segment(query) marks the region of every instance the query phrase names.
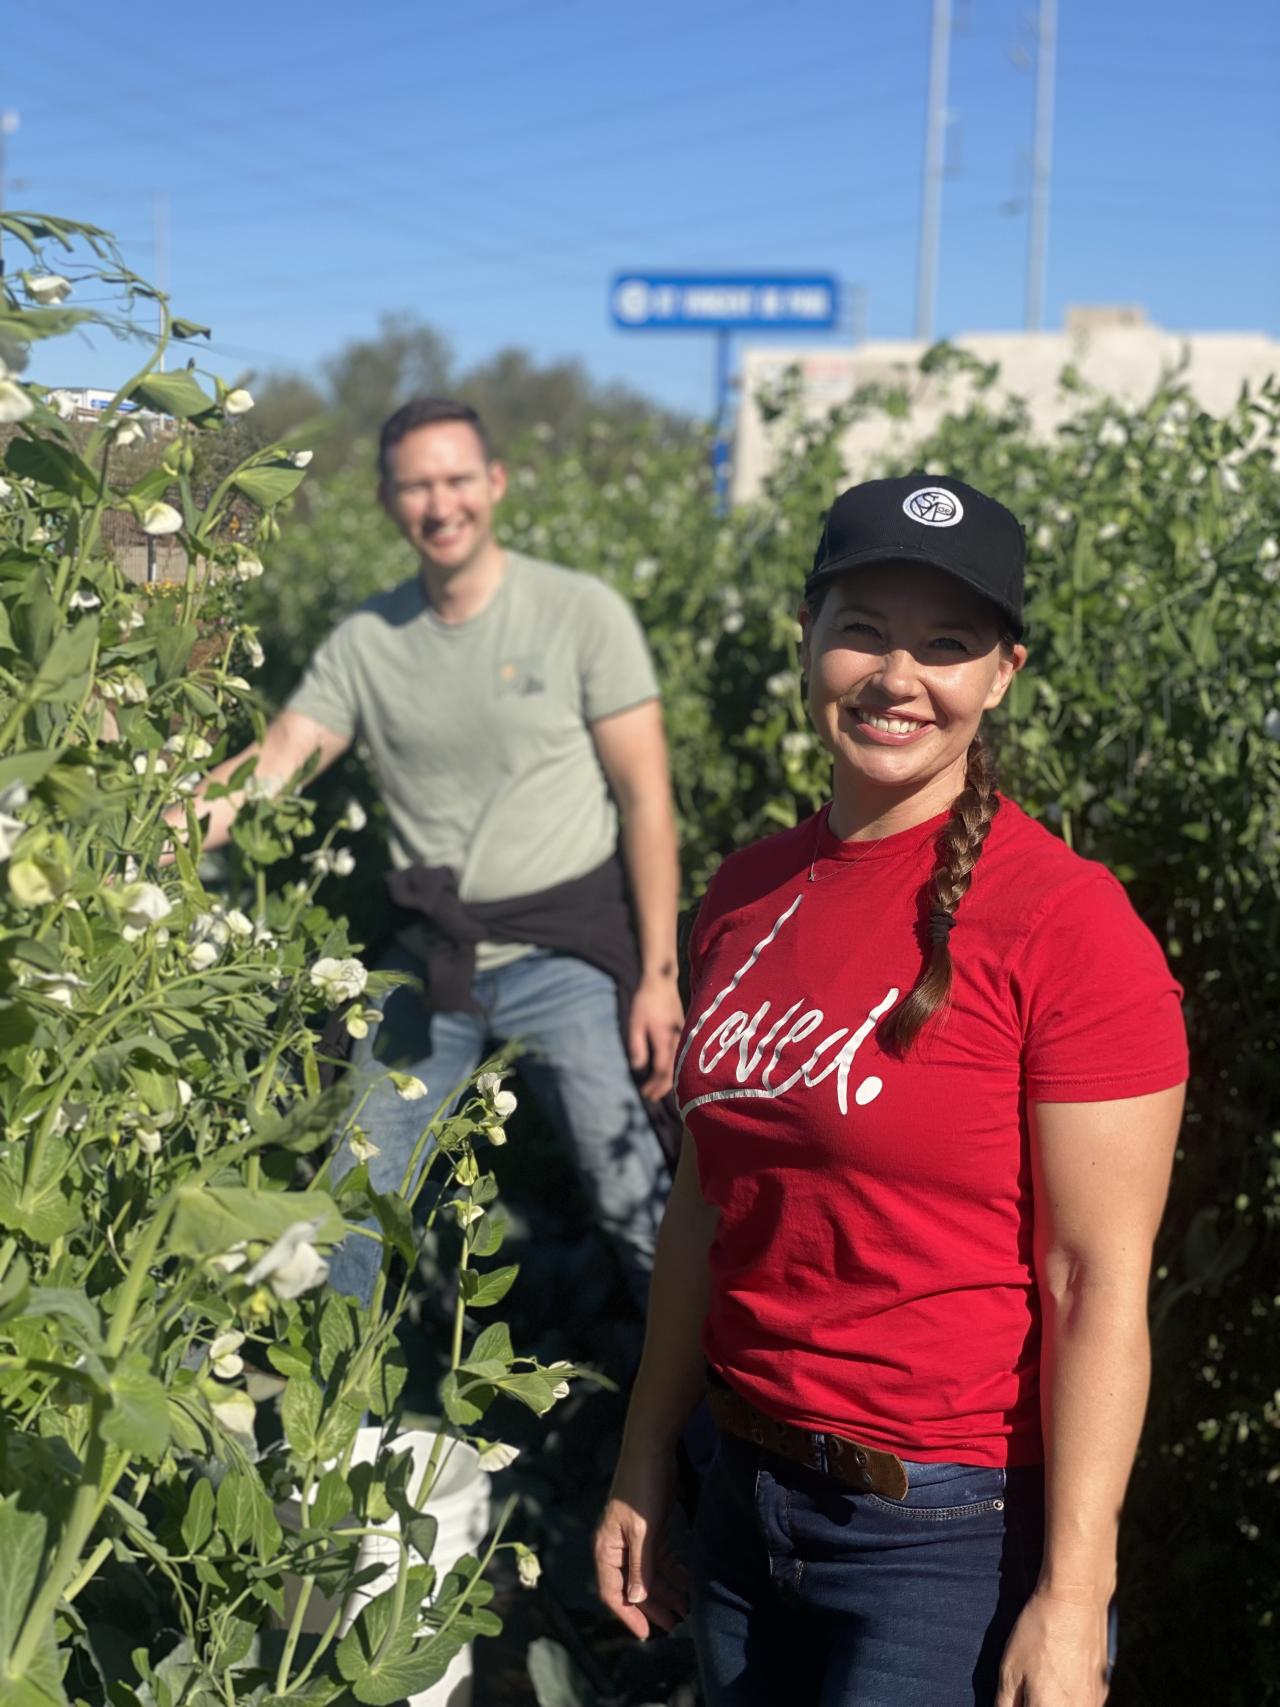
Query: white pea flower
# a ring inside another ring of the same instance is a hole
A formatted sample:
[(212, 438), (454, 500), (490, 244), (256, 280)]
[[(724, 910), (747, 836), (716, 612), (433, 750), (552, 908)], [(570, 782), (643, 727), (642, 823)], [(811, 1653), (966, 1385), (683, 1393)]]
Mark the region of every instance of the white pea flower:
[(233, 573), (238, 580), (245, 582), (261, 578), (264, 573), (264, 567), (259, 557), (251, 554), (245, 554), (238, 558), (233, 568)]
[(498, 1442), (486, 1445), (480, 1452), (477, 1461), (477, 1467), (483, 1472), (497, 1472), (510, 1466), (520, 1455), (520, 1449), (505, 1443)]
[(303, 862), (310, 865), (317, 876), (322, 877), (329, 875), (333, 868), (331, 852), (326, 849), (317, 849), (302, 856)]
[(249, 1440), (253, 1439), (256, 1410), (253, 1400), (242, 1390), (238, 1390), (210, 1401), (210, 1409), (221, 1426), (230, 1434)]
[(1054, 540), (1053, 530), (1046, 523), (1042, 523), (1036, 530), (1033, 539), (1033, 545), (1036, 550), (1042, 552), (1047, 552), (1052, 548)]
[(128, 885), (120, 894), (122, 922), (129, 928), (141, 932), (151, 925), (159, 923), (169, 916), (173, 909), (172, 904), (159, 885), (142, 882)]
[(278, 1299), (285, 1300), (296, 1298), (322, 1284), (328, 1277), (329, 1264), (319, 1253), (312, 1242), (322, 1223), (318, 1219), (297, 1222), (287, 1228), (262, 1257), (250, 1268), (244, 1279), (253, 1286), (265, 1279)]
[(160, 1151), (162, 1144), (162, 1134), (156, 1127), (140, 1126), (135, 1131), (134, 1135), (142, 1152), (148, 1155), (155, 1155)]
[(792, 757), (801, 757), (813, 749), (814, 739), (808, 732), (800, 731), (790, 731), (782, 735), (781, 746), (784, 753)]
[(567, 1380), (561, 1380), (556, 1383), (552, 1389), (552, 1398), (555, 1400), (562, 1400), (568, 1397), (571, 1391), (570, 1384)]
[(0, 862), (7, 861), (12, 855), (16, 843), (26, 827), (22, 821), (7, 811), (0, 810)]
[(245, 636), (244, 640), (245, 650), (251, 668), (258, 669), (265, 664), (265, 652), (259, 640), (254, 636)]
[(1265, 714), (1262, 727), (1265, 735), (1274, 740), (1280, 740), (1280, 709), (1272, 708)]
[(251, 920), (239, 909), (231, 909), (224, 916), (224, 922), (229, 934), (239, 940), (247, 940), (254, 935), (255, 928)]
[(657, 574), (661, 566), (657, 559), (646, 555), (638, 560), (633, 569), (633, 579), (641, 585), (648, 584)]
[(28, 297), (40, 306), (60, 305), (72, 292), (71, 282), (63, 276), (55, 273), (24, 276), (24, 286)]
[(90, 611), (100, 607), (102, 601), (98, 594), (91, 590), (78, 588), (72, 595), (68, 602), (68, 609), (76, 611)]
[(1224, 464), (1219, 466), (1219, 478), (1224, 491), (1233, 494), (1239, 493), (1241, 489), (1241, 482), (1238, 473), (1232, 468)]
[(205, 739), (197, 734), (186, 732), (180, 732), (169, 737), (164, 744), (164, 750), (184, 755), (193, 762), (201, 761), (210, 757), (213, 750), (211, 744)]
[(489, 1143), (496, 1147), (504, 1146), (508, 1141), (507, 1135), (502, 1126), (494, 1124), (484, 1127), (485, 1135)]
[(0, 377), (0, 425), (15, 424), (27, 418), (33, 412), (34, 404), (30, 396), (21, 384), (7, 378)]
[(256, 920), (253, 926), (253, 946), (268, 949), (274, 948), (277, 943), (276, 937), (263, 920)]
[(2, 478), (0, 478), (0, 503), (8, 500), (12, 495), (13, 489), (10, 483)]
[[(265, 776), (256, 772), (248, 778), (244, 788), (244, 798), (249, 801), (263, 800), (267, 801), (275, 799), (282, 791), (286, 779), (278, 776)], [(228, 685), (241, 679), (228, 677), (227, 681)]]
[(30, 545), (42, 545), (48, 543), (51, 537), (48, 529), (41, 525), (31, 530), (27, 540)]
[(290, 459), (295, 468), (304, 469), (308, 467), (313, 459), (314, 453), (311, 449), (300, 449), (292, 452)]
[(487, 1071), (477, 1076), (476, 1087), (481, 1096), (487, 1099), (491, 1099), (501, 1087), (502, 1076), (499, 1072)]
[(225, 946), (230, 939), (231, 931), (221, 907), (216, 905), (211, 912), (198, 915), (193, 923), (192, 929), (193, 939), (197, 942), (209, 941), (220, 947)]
[(248, 1259), (245, 1241), (238, 1241), (226, 1252), (212, 1258), (211, 1265), (223, 1273), (232, 1274), (243, 1268)]
[(147, 440), (148, 434), (145, 422), (133, 413), (117, 415), (110, 424), (115, 446), (122, 449)]
[(405, 1101), (418, 1101), (426, 1096), (428, 1088), (423, 1080), (413, 1075), (392, 1071), (389, 1075), (398, 1096)]
[(41, 986), (40, 992), (48, 999), (68, 1008), (72, 1007), (74, 990), (88, 988), (88, 982), (74, 974), (63, 971), (50, 971), (33, 969), (21, 980)]
[(340, 824), (342, 828), (354, 833), (358, 832), (365, 828), (368, 821), (367, 814), (362, 804), (354, 798), (347, 802)]
[(459, 1200), (455, 1200), (450, 1206), (454, 1213), (460, 1228), (466, 1229), (484, 1216), (484, 1208), (480, 1205)]
[(531, 1589), (535, 1588), (540, 1579), (542, 1572), (540, 1562), (535, 1554), (526, 1550), (519, 1554), (517, 1560), (517, 1572), (520, 1585), (525, 1588)]
[(254, 399), (249, 391), (243, 388), (233, 388), (224, 396), (222, 406), (225, 414), (235, 417), (248, 413), (255, 405)]
[(1113, 419), (1107, 419), (1099, 430), (1097, 437), (1098, 444), (1105, 447), (1116, 448), (1123, 447), (1127, 441), (1127, 435), (1122, 425)]
[(350, 1152), (359, 1163), (366, 1163), (381, 1154), (381, 1148), (373, 1143), (369, 1137), (358, 1129), (353, 1133), (348, 1142)]
[(356, 860), (350, 849), (335, 849), (332, 855), (331, 868), (333, 875), (340, 877), (347, 877), (353, 874), (356, 868)]
[(214, 1374), (221, 1379), (232, 1379), (243, 1371), (244, 1363), (238, 1353), (246, 1338), (243, 1332), (231, 1330), (218, 1335), (209, 1347), (208, 1356)]
[(213, 942), (207, 940), (198, 942), (190, 949), (189, 960), (191, 967), (197, 971), (205, 970), (213, 966), (219, 958), (219, 949)]
[(76, 401), (70, 392), (64, 389), (55, 389), (46, 393), (44, 401), (48, 407), (54, 410), (62, 420), (70, 420), (76, 412)]
[(1275, 537), (1268, 535), (1262, 542), (1258, 550), (1258, 559), (1262, 562), (1271, 562), (1280, 557), (1280, 544)]
[(353, 1038), (361, 1039), (367, 1036), (370, 1027), (381, 1023), (384, 1016), (376, 1007), (362, 1007), (358, 1005), (348, 1010), (343, 1021), (345, 1028)]
[(514, 1114), (518, 1105), (518, 1100), (512, 1092), (503, 1090), (496, 1093), (492, 1099), (492, 1109), (499, 1120), (504, 1122)]
[(1121, 532), (1120, 524), (1113, 522), (1109, 522), (1100, 527), (1097, 532), (1096, 538), (1099, 543), (1106, 543), (1118, 537)]
[(145, 775), (150, 768), (155, 775), (165, 775), (169, 769), (168, 761), (158, 753), (140, 752), (134, 756), (133, 764), (136, 774)]
[(745, 619), (741, 611), (735, 609), (729, 611), (725, 616), (722, 623), (722, 629), (724, 633), (732, 635), (737, 633), (743, 628)]
[(179, 511), (169, 504), (157, 501), (149, 505), (144, 512), (140, 524), (144, 532), (151, 536), (162, 536), (175, 534), (183, 528), (183, 519)]
[(360, 996), (366, 987), (368, 974), (361, 962), (355, 958), (339, 959), (324, 956), (314, 964), (309, 973), (310, 982), (334, 1005)]

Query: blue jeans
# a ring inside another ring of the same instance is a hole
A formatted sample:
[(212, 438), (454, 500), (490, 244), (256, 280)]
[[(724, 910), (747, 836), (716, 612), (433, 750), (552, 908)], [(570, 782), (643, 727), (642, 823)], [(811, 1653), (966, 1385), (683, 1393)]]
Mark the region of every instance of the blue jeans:
[[(535, 949), (517, 961), (477, 974), (472, 991), (480, 1013), (428, 1013), (417, 986), (399, 986), (381, 1003), (385, 1018), (353, 1051), (352, 1067), (363, 1081), (380, 1076), (357, 1122), (382, 1152), (369, 1163), (370, 1183), (380, 1192), (397, 1190), (419, 1137), (437, 1109), (485, 1057), (490, 1041), (524, 1040), (519, 1072), (560, 1138), (566, 1142), (599, 1223), (615, 1248), (636, 1303), (644, 1310), (657, 1230), (668, 1184), (661, 1150), (633, 1079), (620, 1034), (615, 986), (609, 976), (575, 957)], [(382, 1256), (378, 1242), (355, 1234), (333, 1255), (330, 1280), (338, 1290), (368, 1301)], [(399, 1097), (382, 1070), (391, 1065), (425, 1080), (428, 1097), (413, 1103)], [(378, 968), (423, 976), (422, 962), (397, 947)], [(333, 1163), (337, 1179), (355, 1163), (345, 1143)]]
[[(1012, 1627), (1036, 1583), (1043, 1549), (1043, 1468), (1035, 1466), (1007, 1470), (905, 1461), (910, 1487), (903, 1502), (852, 1491), (819, 1473), (724, 1434), (699, 1504), (695, 1526), (694, 1629), (706, 1707), (989, 1707), (994, 1700), (999, 1663)], [(821, 1436), (814, 1436), (816, 1461), (821, 1462)]]

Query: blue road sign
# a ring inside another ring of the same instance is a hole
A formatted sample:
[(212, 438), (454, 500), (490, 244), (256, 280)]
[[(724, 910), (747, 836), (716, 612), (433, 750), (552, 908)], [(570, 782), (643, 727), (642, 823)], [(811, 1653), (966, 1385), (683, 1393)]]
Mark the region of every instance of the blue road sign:
[(836, 327), (839, 303), (838, 281), (830, 275), (697, 275), (661, 276), (627, 273), (615, 275), (609, 296), (613, 323), (623, 329), (727, 331), (750, 330), (828, 330)]

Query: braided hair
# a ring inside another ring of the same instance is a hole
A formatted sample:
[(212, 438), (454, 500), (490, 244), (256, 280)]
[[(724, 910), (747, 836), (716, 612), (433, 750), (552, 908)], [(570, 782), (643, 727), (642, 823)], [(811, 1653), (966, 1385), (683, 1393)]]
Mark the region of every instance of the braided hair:
[(880, 1041), (901, 1056), (906, 1054), (925, 1025), (948, 1003), (953, 969), (949, 940), (957, 911), (970, 886), (974, 869), (999, 806), (994, 761), (977, 733), (967, 749), (965, 785), (951, 807), (950, 815), (937, 840), (937, 861), (926, 886), (928, 957), (923, 971), (905, 1000), (890, 1013), (880, 1026)]

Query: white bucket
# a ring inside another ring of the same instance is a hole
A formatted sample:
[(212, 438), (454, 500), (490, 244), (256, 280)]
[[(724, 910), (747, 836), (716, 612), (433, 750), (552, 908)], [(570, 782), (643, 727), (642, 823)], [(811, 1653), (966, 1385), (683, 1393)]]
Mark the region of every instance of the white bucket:
[[(447, 1438), (433, 1490), (422, 1509), (438, 1521), (438, 1533), (431, 1561), (441, 1576), (461, 1554), (475, 1553), (488, 1528), (490, 1512), (490, 1478), (478, 1468), (478, 1454), (472, 1446)], [(390, 1589), (400, 1557), (398, 1518), (394, 1517), (361, 1539), (357, 1568), (383, 1562), (388, 1567), (379, 1578), (352, 1591), (346, 1601), (338, 1633), (345, 1635), (363, 1605)], [(442, 1678), (429, 1689), (409, 1698), (410, 1707), (470, 1707), (472, 1696), (472, 1657), (469, 1645), (457, 1654)], [(395, 1437), (390, 1443), (394, 1451), (412, 1451), (411, 1493), (422, 1478), (437, 1436), (425, 1430), (412, 1430)], [(312, 1589), (301, 1628), (317, 1635), (327, 1629), (338, 1607), (338, 1601)], [(375, 1461), (383, 1433), (374, 1425), (359, 1429), (351, 1459), (352, 1465)], [(295, 1531), (299, 1528), (300, 1502), (296, 1496), (275, 1508), (282, 1525)], [(286, 1628), (290, 1624), (301, 1584), (300, 1578), (286, 1576), (284, 1586)]]

